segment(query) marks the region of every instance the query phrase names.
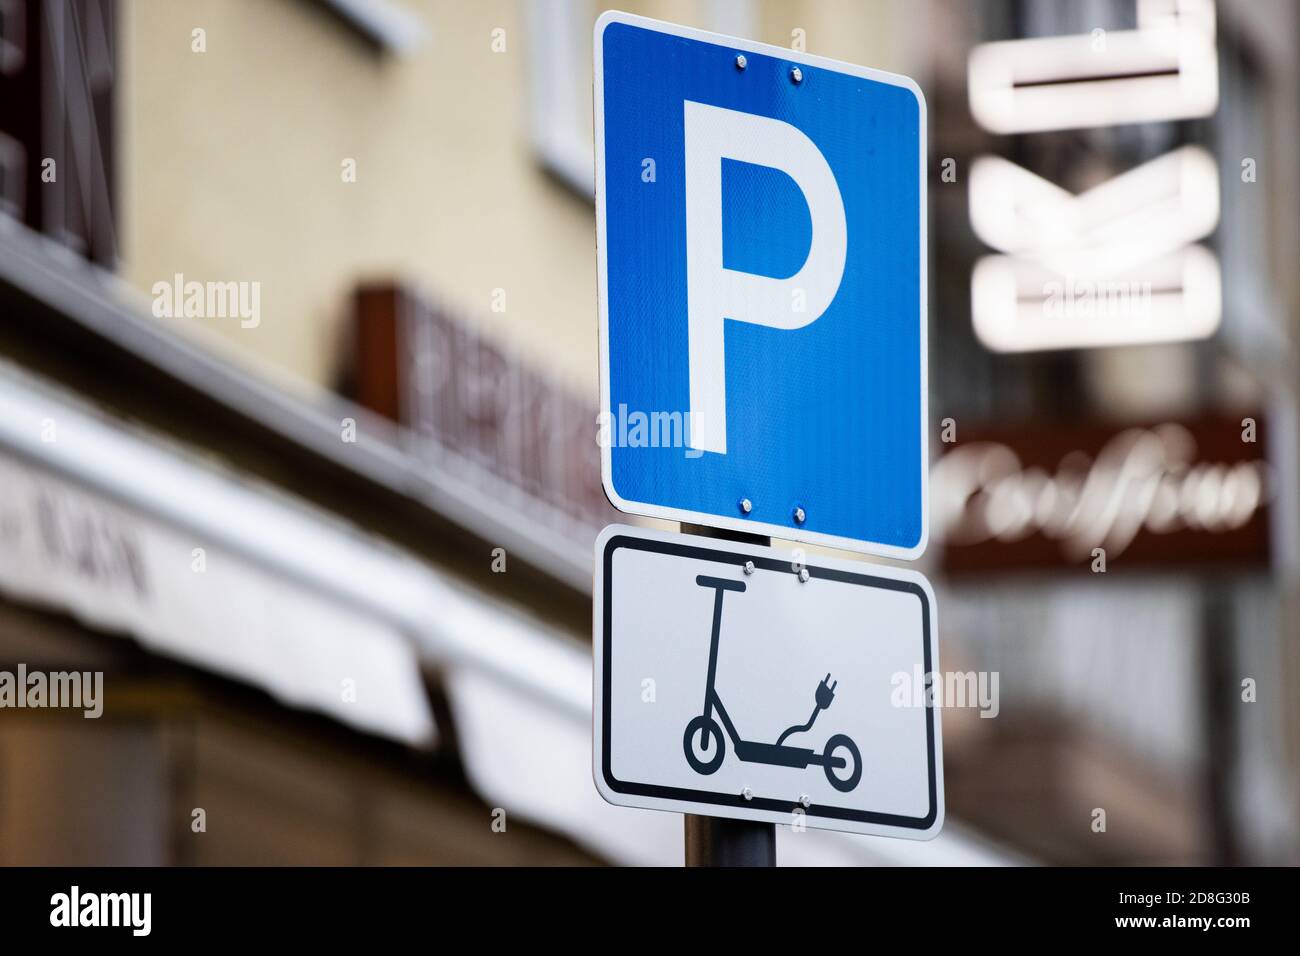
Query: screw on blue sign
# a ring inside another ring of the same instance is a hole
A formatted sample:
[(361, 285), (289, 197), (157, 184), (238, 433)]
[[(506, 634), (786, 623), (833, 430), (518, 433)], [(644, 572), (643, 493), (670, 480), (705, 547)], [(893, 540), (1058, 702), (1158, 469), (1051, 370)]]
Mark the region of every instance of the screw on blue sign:
[(905, 77), (618, 13), (606, 13), (595, 26), (595, 92), (603, 479), (609, 499), (622, 511), (913, 559), (926, 545), (925, 104), (917, 85)]

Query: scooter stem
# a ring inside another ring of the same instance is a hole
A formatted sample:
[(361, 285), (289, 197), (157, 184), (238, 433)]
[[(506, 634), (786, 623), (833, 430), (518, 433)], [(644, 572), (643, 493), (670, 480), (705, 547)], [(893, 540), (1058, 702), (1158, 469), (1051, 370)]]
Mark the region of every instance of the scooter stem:
[(703, 713), (705, 717), (710, 716), (714, 691), (724, 592), (729, 590), (743, 592), (747, 589), (744, 582), (728, 579), (699, 575), (696, 579), (697, 585), (715, 589), (715, 598)]

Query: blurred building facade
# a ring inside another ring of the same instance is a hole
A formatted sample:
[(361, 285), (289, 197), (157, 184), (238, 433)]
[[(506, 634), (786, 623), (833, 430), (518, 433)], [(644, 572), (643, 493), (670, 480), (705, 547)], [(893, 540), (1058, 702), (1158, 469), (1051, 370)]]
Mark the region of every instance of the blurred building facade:
[[(1003, 693), (1016, 709), (989, 723), (987, 744), (954, 758), (949, 799), (1004, 835), (1019, 833), (1048, 859), (1242, 863), (1295, 859), (1295, 716), (1285, 692), (1296, 651), (1295, 479), (1297, 193), (1288, 176), (1258, 177), (1263, 165), (1284, 168), (1295, 140), (1295, 10), (1286, 4), (1151, 2), (942, 5), (928, 92), (933, 118), (934, 216), (940, 227), (934, 250), (935, 417), (953, 424), (956, 437), (936, 464), (936, 509), (948, 532), (938, 558), (946, 571), (950, 645), (1001, 672)], [(1100, 292), (1132, 277), (1150, 298), (1142, 308), (1114, 308)], [(1078, 824), (1106, 809), (1109, 841)], [(945, 160), (958, 175), (943, 181)]]
[[(0, 120), (3, 480), (0, 665), (104, 670), (105, 717), (0, 711), (0, 862), (462, 863), (681, 862), (676, 816), (610, 808), (596, 798), (589, 771), (591, 540), (613, 513), (597, 484), (594, 220), (591, 199), (591, 27), (602, 6), (585, 0), (487, 3), (303, 0), (212, 4), (26, 0), (4, 6)], [(1074, 451), (1092, 461), (1133, 427), (1197, 439), (1184, 468), (1231, 466), (1267, 488), (1235, 524), (1137, 532), (1096, 575), (1086, 533), (1077, 554), (1029, 525), (962, 542), (972, 490), (932, 505), (955, 529), (923, 562), (942, 592), (944, 669), (1000, 672), (1000, 714), (945, 713), (951, 825), (934, 845), (783, 831), (780, 852), (786, 862), (1290, 862), (1300, 853), (1296, 798), (1300, 714), (1286, 693), (1298, 669), (1294, 444), (1300, 197), (1283, 172), (1296, 147), (1297, 13), (1290, 4), (1016, 3), (646, 0), (625, 9), (917, 76), (931, 114), (932, 371), (936, 469), (947, 456), (1003, 446), (1040, 479)], [(1076, 194), (1186, 145), (1214, 156), (1222, 192), (1210, 246), (1223, 276), (1220, 329), (1199, 341), (998, 353), (977, 336), (971, 277), (991, 248), (978, 227), (970, 179), (977, 160), (996, 156)], [(1147, 17), (1212, 15), (1217, 102), (1197, 115), (1079, 129), (1001, 132), (978, 120), (969, 62), (990, 41), (1133, 31)], [(1064, 445), (1039, 463), (1032, 456), (1043, 424)], [(1229, 442), (1246, 416), (1259, 420), (1260, 443)], [(1244, 678), (1257, 682), (1257, 701), (1241, 706)]]

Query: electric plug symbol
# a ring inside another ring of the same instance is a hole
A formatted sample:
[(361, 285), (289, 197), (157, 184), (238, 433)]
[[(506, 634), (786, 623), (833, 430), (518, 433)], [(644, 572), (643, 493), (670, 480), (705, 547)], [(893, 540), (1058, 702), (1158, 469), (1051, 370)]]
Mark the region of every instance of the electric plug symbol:
[(825, 679), (819, 685), (816, 691), (815, 698), (818, 709), (823, 710), (828, 709), (833, 700), (835, 688), (838, 686), (838, 681), (831, 683), (831, 676), (828, 672)]

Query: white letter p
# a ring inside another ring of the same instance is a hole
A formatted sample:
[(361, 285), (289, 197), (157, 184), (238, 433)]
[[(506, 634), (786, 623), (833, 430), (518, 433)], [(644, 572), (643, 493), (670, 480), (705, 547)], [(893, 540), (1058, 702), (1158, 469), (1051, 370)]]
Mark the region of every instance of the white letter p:
[[(821, 151), (804, 133), (784, 121), (685, 100), (684, 113), (689, 379), (690, 403), (689, 444), (691, 449), (726, 454), (726, 404), (724, 321), (728, 319), (791, 331), (817, 320), (831, 304), (839, 288), (846, 259), (847, 233), (843, 202), (836, 180)], [(722, 230), (722, 158), (780, 169), (791, 177), (805, 195), (812, 226), (809, 252), (800, 271), (783, 280), (724, 268)]]

